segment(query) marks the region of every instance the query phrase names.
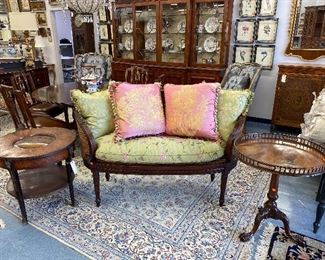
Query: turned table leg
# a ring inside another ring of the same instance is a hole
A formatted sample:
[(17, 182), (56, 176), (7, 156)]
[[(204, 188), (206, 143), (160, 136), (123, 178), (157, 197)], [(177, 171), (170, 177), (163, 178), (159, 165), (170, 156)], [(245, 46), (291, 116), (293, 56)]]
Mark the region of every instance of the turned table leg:
[(317, 232), (320, 226), (320, 222), (324, 214), (325, 210), (325, 174), (323, 174), (321, 179), (319, 188), (317, 196), (317, 201), (319, 202), (316, 213), (316, 218), (314, 223), (313, 224), (314, 229), (313, 230), (314, 233), (318, 233)]
[(292, 237), (289, 226), (289, 221), (286, 215), (282, 211), (278, 209), (276, 201), (278, 198), (279, 175), (275, 174), (272, 174), (269, 190), (267, 195), (268, 199), (264, 204), (264, 206), (259, 208), (258, 212), (255, 218), (254, 226), (250, 232), (240, 234), (239, 238), (243, 242), (249, 241), (257, 231), (259, 227), (261, 222), (265, 219), (271, 218), (273, 219), (280, 220), (283, 222), (286, 235), (300, 244), (304, 244), (300, 237)]
[(69, 188), (70, 195), (71, 201), (71, 205), (74, 206), (75, 206), (75, 202), (74, 191), (73, 185), (74, 175), (73, 170), (71, 165), (72, 159), (73, 148), (71, 146), (68, 151), (69, 152), (69, 156), (66, 160), (66, 165), (67, 177)]

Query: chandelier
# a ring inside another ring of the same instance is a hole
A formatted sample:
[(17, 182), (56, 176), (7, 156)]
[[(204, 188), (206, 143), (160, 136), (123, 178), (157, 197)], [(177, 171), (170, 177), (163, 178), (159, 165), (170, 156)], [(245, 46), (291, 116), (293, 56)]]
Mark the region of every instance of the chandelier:
[(101, 6), (106, 4), (106, 0), (61, 0), (62, 3), (65, 7), (70, 9), (76, 13), (80, 14), (84, 14), (84, 15), (88, 14), (92, 14), (98, 11), (98, 10)]

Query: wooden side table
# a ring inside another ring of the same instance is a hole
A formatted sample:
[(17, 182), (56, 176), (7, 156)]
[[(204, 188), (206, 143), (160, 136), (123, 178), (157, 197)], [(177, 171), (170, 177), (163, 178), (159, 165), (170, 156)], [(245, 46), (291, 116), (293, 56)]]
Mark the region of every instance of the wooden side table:
[[(27, 224), (27, 217), (24, 199), (35, 198), (43, 196), (49, 193), (64, 187), (68, 185), (72, 204), (73, 207), (75, 203), (73, 185), (74, 174), (71, 166), (73, 147), (76, 137), (75, 131), (61, 128), (51, 127), (49, 128), (46, 127), (42, 128), (37, 128), (22, 130), (0, 137), (0, 167), (8, 170), (11, 177), (7, 185), (7, 191), (18, 200), (22, 216), (22, 222)], [(60, 164), (64, 159), (66, 163), (66, 167)]]
[(264, 206), (259, 208), (257, 215), (256, 214), (254, 225), (251, 231), (240, 235), (240, 240), (245, 242), (251, 239), (260, 226), (261, 221), (270, 218), (280, 220), (283, 222), (286, 235), (294, 240), (299, 244), (304, 244), (303, 239), (299, 236), (294, 237), (291, 233), (289, 225), (289, 220), (284, 212), (277, 207), (279, 176), (283, 175), (296, 177), (305, 176), (312, 176), (322, 174), (325, 170), (325, 148), (308, 140), (294, 136), (281, 134), (272, 134), (266, 133), (264, 134), (247, 134), (240, 137), (235, 141), (235, 149), (239, 160), (246, 164), (255, 168), (264, 170), (272, 174), (269, 190), (267, 195), (268, 199), (264, 204)]

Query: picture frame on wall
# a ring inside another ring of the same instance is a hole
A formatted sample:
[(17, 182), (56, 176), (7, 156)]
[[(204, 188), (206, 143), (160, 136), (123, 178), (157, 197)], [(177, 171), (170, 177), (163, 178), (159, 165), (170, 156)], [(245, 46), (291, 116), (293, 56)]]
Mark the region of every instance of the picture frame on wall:
[(274, 57), (275, 47), (274, 45), (255, 45), (254, 56), (254, 62), (258, 63), (258, 64), (262, 65), (263, 69), (266, 69), (271, 70), (273, 66), (273, 61)]
[(277, 0), (259, 0), (258, 15), (263, 17), (272, 16), (276, 15), (277, 5)]
[(98, 17), (100, 22), (106, 22), (107, 20), (107, 15), (106, 8), (105, 6), (101, 6), (98, 11)]
[(20, 12), (18, 1), (19, 0), (8, 0), (8, 11), (11, 12)]
[(239, 16), (243, 18), (246, 17), (255, 17), (257, 14), (257, 9), (258, 7), (257, 0), (240, 0), (239, 7)]
[(44, 12), (37, 12), (36, 15), (37, 22), (39, 26), (46, 27), (47, 25), (47, 20), (46, 13)]
[(60, 0), (49, 0), (49, 5), (53, 6), (60, 5)]
[(38, 33), (41, 37), (47, 37), (47, 29), (45, 28), (39, 28)]
[(102, 40), (108, 40), (109, 38), (108, 29), (107, 25), (99, 25), (99, 38)]
[(237, 19), (236, 21), (235, 28), (235, 42), (238, 43), (253, 43), (255, 38), (255, 20), (252, 19), (248, 20), (241, 20)]
[(3, 13), (7, 12), (8, 10), (7, 9), (6, 0), (0, 0), (0, 12)]
[(31, 11), (44, 11), (46, 10), (46, 6), (44, 1), (38, 1), (34, 2), (30, 2), (30, 5)]
[(248, 63), (252, 62), (253, 54), (253, 47), (252, 45), (248, 46), (238, 45), (234, 45), (234, 55), (233, 62), (236, 63)]
[(19, 0), (19, 8), (21, 12), (30, 12), (31, 10), (30, 4), (29, 0)]
[(257, 37), (256, 42), (259, 43), (275, 43), (276, 40), (278, 23), (278, 18), (271, 18), (267, 19), (258, 19), (257, 22)]
[(109, 45), (110, 44), (106, 43), (102, 42), (104, 43), (100, 43), (100, 52), (105, 55), (109, 55), (110, 54), (109, 51)]

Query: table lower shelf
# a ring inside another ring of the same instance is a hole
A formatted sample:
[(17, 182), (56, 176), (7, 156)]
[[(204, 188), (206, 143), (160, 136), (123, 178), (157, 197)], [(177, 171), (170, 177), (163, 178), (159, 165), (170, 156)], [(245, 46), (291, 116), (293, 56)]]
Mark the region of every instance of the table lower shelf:
[[(62, 188), (68, 185), (66, 166), (54, 165), (48, 167), (26, 170), (19, 172), (19, 176), (23, 194), (24, 199), (36, 198), (41, 197), (52, 192)], [(13, 183), (10, 178), (7, 184), (7, 192), (11, 195), (17, 198), (14, 188)]]

